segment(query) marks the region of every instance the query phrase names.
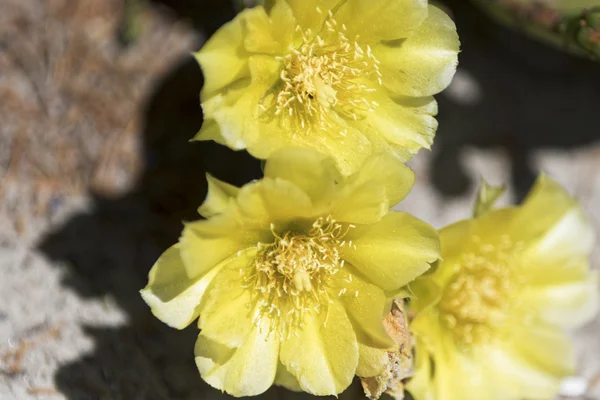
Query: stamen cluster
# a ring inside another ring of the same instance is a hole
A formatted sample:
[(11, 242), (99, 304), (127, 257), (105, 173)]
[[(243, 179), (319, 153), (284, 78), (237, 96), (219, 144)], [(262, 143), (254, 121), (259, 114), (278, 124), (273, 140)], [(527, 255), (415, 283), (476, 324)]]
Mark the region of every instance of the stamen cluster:
[(294, 327), (303, 327), (303, 313), (310, 312), (320, 313), (322, 305), (331, 302), (327, 291), (332, 276), (345, 264), (340, 255), (341, 246), (352, 244), (344, 241), (344, 237), (352, 225), (342, 225), (330, 217), (316, 219), (307, 233), (287, 231), (282, 234), (277, 232), (275, 225), (270, 226), (275, 240), (267, 245), (259, 242), (259, 251), (256, 257), (253, 273), (248, 276), (244, 285), (255, 289), (254, 299), (259, 307), (253, 321), (258, 324), (261, 318), (266, 316), (287, 334), (292, 333)]
[[(369, 45), (362, 47), (356, 40), (350, 40), (345, 34), (346, 28), (344, 24), (339, 25), (330, 13), (322, 32), (316, 35), (309, 29), (303, 31), (298, 25), (297, 30), (302, 36), (302, 44), (297, 48), (292, 48), (289, 54), (281, 58), (283, 65), (280, 75), (281, 85), (272, 105), (268, 107), (262, 104), (263, 111), (274, 109), (274, 114), (291, 120), (294, 131), (329, 130), (338, 125), (332, 121), (330, 114), (332, 109), (345, 118), (356, 120), (368, 112), (373, 112), (379, 104), (375, 101), (365, 98), (365, 94), (373, 92), (377, 90), (361, 83), (361, 78), (370, 77), (381, 85), (381, 73), (379, 69), (379, 62), (372, 53)], [(341, 135), (345, 135), (345, 131), (336, 128)]]
[(519, 244), (513, 244), (508, 236), (504, 235), (498, 244), (483, 244), (477, 236), (472, 239), (478, 246), (477, 251), (464, 253), (456, 266), (457, 272), (452, 280), (445, 290), (440, 305), (440, 316), (445, 325), (452, 331), (456, 341), (462, 344), (471, 344), (490, 341), (492, 332), (497, 331), (498, 326), (505, 322), (510, 308), (514, 306), (515, 300), (511, 298), (511, 292), (515, 292), (518, 281), (514, 273), (514, 253), (520, 248)]

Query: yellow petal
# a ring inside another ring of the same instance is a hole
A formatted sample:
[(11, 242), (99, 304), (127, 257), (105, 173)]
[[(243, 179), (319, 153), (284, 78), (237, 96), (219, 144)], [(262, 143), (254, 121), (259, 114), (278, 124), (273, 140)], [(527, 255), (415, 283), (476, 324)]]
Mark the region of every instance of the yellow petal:
[(202, 99), (206, 100), (217, 92), (233, 82), (249, 75), (248, 62), (248, 55), (243, 46), (243, 32), (242, 21), (245, 15), (252, 12), (250, 9), (242, 12), (232, 21), (222, 26), (205, 44), (199, 52), (194, 54), (201, 67), (204, 75), (204, 85), (201, 94)]
[(578, 268), (573, 267), (568, 272), (569, 276), (563, 272), (562, 274), (550, 270), (550, 275), (556, 277), (563, 277), (560, 281), (550, 284), (541, 284), (537, 282), (528, 285), (524, 292), (520, 295), (521, 301), (528, 310), (550, 324), (570, 329), (577, 328), (591, 321), (598, 313), (600, 306), (600, 287), (597, 273), (589, 273), (587, 264), (585, 261), (582, 266)]
[(506, 348), (492, 347), (485, 352), (485, 362), (488, 367), (497, 387), (501, 387), (507, 392), (503, 398), (513, 400), (524, 399), (549, 399), (554, 397), (558, 390), (561, 379), (545, 372), (539, 369), (535, 364), (530, 362), (519, 353), (511, 352)]
[(414, 183), (414, 172), (408, 167), (393, 157), (387, 154), (377, 154), (368, 158), (358, 171), (350, 178), (350, 182), (356, 185), (360, 185), (370, 181), (375, 181), (381, 183), (385, 188), (387, 197), (391, 206), (398, 203), (408, 195)]
[(366, 378), (376, 376), (380, 374), (388, 367), (389, 359), (388, 352), (382, 349), (368, 346), (359, 342), (358, 344), (359, 354), (359, 360), (356, 372), (356, 375), (362, 378)]
[(383, 40), (390, 40), (407, 37), (422, 24), (427, 15), (427, 0), (347, 0), (334, 15), (338, 24), (344, 24), (347, 29), (347, 36), (352, 39), (358, 34), (362, 42), (375, 42)]
[(306, 217), (311, 215), (311, 201), (307, 194), (291, 182), (281, 179), (264, 178), (260, 181), (243, 187), (240, 191), (237, 200), (237, 212), (240, 222), (245, 229), (260, 228), (270, 230), (270, 225), (274, 223), (277, 227), (281, 227), (279, 223), (287, 223), (291, 220), (299, 218)]
[(287, 50), (293, 38), (294, 31), (296, 24), (292, 10), (285, 1), (278, 1), (270, 10), (269, 16), (264, 8), (259, 6), (252, 9), (244, 15), (244, 22), (247, 31), (244, 40), (244, 46), (247, 51), (252, 53), (281, 54)]
[(284, 387), (289, 390), (297, 392), (301, 392), (302, 390), (298, 381), (287, 369), (284, 365), (279, 362), (275, 379), (273, 384)]
[(332, 122), (333, 128), (316, 129), (311, 132), (304, 129), (303, 130), (290, 126), (288, 121), (275, 118), (270, 121), (261, 120), (260, 129), (255, 131), (256, 135), (246, 138), (249, 153), (258, 158), (268, 158), (274, 151), (284, 147), (308, 147), (333, 157), (342, 175), (348, 175), (354, 172), (361, 166), (365, 159), (372, 151), (371, 143), (360, 130), (348, 125), (347, 121), (338, 115), (334, 111), (330, 111), (326, 118)]
[(391, 211), (380, 221), (372, 225), (358, 226), (348, 232), (347, 239), (352, 240), (351, 244), (342, 248), (342, 258), (359, 270), (361, 274), (377, 285), (385, 290), (393, 291), (398, 289), (410, 282), (430, 268), (429, 263), (436, 261), (439, 257), (440, 245), (438, 235), (434, 228), (410, 215), (405, 213)]
[(280, 178), (291, 182), (299, 188), (310, 197), (314, 205), (323, 201), (329, 201), (338, 183), (342, 182), (342, 177), (335, 165), (332, 158), (324, 154), (308, 148), (292, 147), (287, 147), (273, 153), (267, 161), (264, 173), (267, 178)]
[(329, 305), (326, 313), (305, 315), (304, 326), (297, 331), (297, 335), (292, 335), (281, 343), (280, 361), (285, 365), (289, 372), (297, 378), (302, 389), (310, 394), (322, 396), (327, 395), (335, 395), (341, 392), (349, 386), (354, 376), (358, 362), (358, 347), (352, 326), (341, 304), (335, 302)]
[(425, 344), (418, 340), (415, 349), (415, 361), (413, 377), (408, 382), (405, 389), (410, 393), (415, 400), (425, 400), (434, 399), (432, 391), (434, 390), (434, 385), (432, 381), (433, 375), (433, 368), (429, 352), (425, 349)]
[(222, 136), (219, 126), (216, 121), (205, 116), (205, 118), (201, 127), (200, 131), (196, 134), (192, 140), (205, 141), (214, 141), (222, 145), (227, 146), (228, 144), (227, 140)]
[[(446, 334), (436, 322), (432, 320), (433, 324), (428, 325), (429, 334), (426, 338), (427, 342), (421, 340), (417, 341), (416, 356), (416, 367), (415, 376), (408, 384), (407, 388), (415, 398), (415, 400), (483, 400), (510, 400), (496, 394), (498, 390), (488, 375), (484, 364), (480, 364), (476, 357), (478, 349), (470, 349), (464, 352), (457, 348), (450, 335)], [(434, 347), (428, 347), (434, 342)]]
[(351, 267), (347, 265), (336, 273), (334, 281), (332, 282), (331, 297), (338, 297), (346, 312), (353, 326), (359, 342), (372, 347), (376, 347), (382, 349), (392, 349), (396, 344), (386, 331), (382, 320), (389, 314), (390, 310), (389, 303), (384, 292), (378, 287), (363, 280)]
[(388, 212), (390, 204), (387, 195), (385, 186), (376, 181), (369, 181), (358, 185), (351, 185), (343, 189), (345, 189), (336, 200), (336, 203), (331, 212), (332, 217), (338, 221), (359, 224), (369, 224), (377, 222)]
[(224, 92), (207, 99), (203, 99), (202, 106), (205, 120), (204, 124), (208, 124), (206, 130), (202, 129), (193, 140), (209, 140), (216, 135), (211, 120), (219, 127), (219, 135), (223, 138), (222, 142), (232, 149), (242, 149), (246, 147), (248, 142), (253, 140), (260, 135), (261, 125), (260, 116), (262, 112), (259, 107), (260, 100), (263, 96), (275, 83), (279, 78), (281, 63), (272, 57), (263, 55), (254, 55), (249, 58), (248, 62), (251, 78), (239, 80), (236, 84), (227, 88)]
[(328, 15), (329, 11), (342, 1), (340, 0), (286, 0), (287, 2), (293, 10), (294, 15), (299, 26), (305, 30), (309, 29), (314, 33), (318, 33), (321, 29), (325, 20)]
[[(529, 242), (539, 239), (548, 234), (555, 225), (571, 212), (575, 211), (578, 207), (576, 201), (558, 184), (545, 175), (541, 175), (523, 203), (518, 214), (513, 221), (510, 234), (515, 237)], [(576, 234), (583, 233), (584, 237), (575, 239), (576, 241), (583, 239), (584, 244), (590, 243), (587, 231), (581, 225), (576, 218), (572, 220), (567, 219), (567, 227), (575, 226), (577, 229), (572, 233)], [(563, 231), (559, 230), (554, 233), (559, 236)]]
[(247, 336), (256, 326), (253, 322), (255, 307), (249, 307), (254, 304), (252, 288), (246, 288), (244, 279), (251, 271), (256, 250), (250, 250), (238, 255), (233, 256), (225, 262), (223, 266), (213, 279), (206, 291), (200, 307), (199, 327), (203, 336), (216, 341), (230, 347), (240, 347), (245, 343)]
[[(527, 248), (522, 256), (523, 263), (530, 267), (534, 267), (544, 265), (562, 265), (565, 269), (570, 260), (588, 258), (591, 254), (595, 241), (595, 236), (591, 225), (587, 219), (583, 214), (580, 208), (574, 205), (572, 208), (563, 210), (563, 215), (550, 226), (548, 226), (545, 232), (540, 231), (528, 238), (522, 237), (529, 242), (534, 241), (531, 246)], [(556, 214), (561, 211), (556, 209), (552, 211), (548, 210), (548, 214)], [(532, 221), (532, 225), (538, 223), (538, 221)]]
[(373, 47), (373, 53), (380, 62), (380, 69), (384, 86), (393, 92), (402, 95), (421, 97), (434, 95), (445, 89), (450, 83), (456, 70), (458, 53), (460, 45), (454, 22), (442, 11), (433, 6), (428, 6), (428, 17), (416, 30), (413, 34), (403, 41), (390, 42)]
[(374, 142), (380, 137), (381, 142), (373, 146), (378, 150), (389, 152), (395, 155), (400, 161), (407, 161), (422, 148), (430, 149), (439, 123), (434, 117), (437, 113), (437, 103), (432, 97), (416, 98), (396, 96), (392, 98), (383, 89), (375, 93), (370, 94), (367, 98), (377, 101), (378, 105), (374, 112), (368, 114), (353, 124)]
[(575, 365), (575, 361), (574, 354), (570, 340), (560, 329), (548, 326), (542, 323), (537, 323), (529, 325), (517, 324), (511, 326), (511, 351), (523, 358), (527, 362), (534, 368), (561, 379), (574, 373)]
[(410, 284), (410, 289), (414, 296), (414, 300), (411, 303), (411, 310), (415, 315), (416, 318), (422, 313), (426, 312), (430, 307), (437, 305), (442, 296), (443, 292), (439, 285), (436, 284), (434, 280), (427, 277), (420, 277), (414, 282)]
[(242, 346), (235, 349), (229, 348), (200, 334), (195, 347), (196, 363), (202, 377), (207, 383), (217, 389), (222, 390), (235, 397), (259, 395), (264, 392), (273, 384), (278, 364), (279, 342), (278, 336), (275, 331), (267, 334), (268, 330), (255, 326), (253, 330), (248, 334)]
[(199, 207), (198, 212), (206, 218), (222, 213), (230, 203), (230, 199), (236, 196), (239, 190), (239, 188), (219, 180), (208, 174), (206, 176), (207, 179), (208, 189), (206, 198), (203, 204)]
[(157, 318), (172, 327), (182, 329), (189, 325), (199, 315), (199, 306), (207, 286), (212, 280), (219, 268), (215, 268), (204, 275), (193, 279), (189, 278), (180, 256), (179, 245), (174, 245), (162, 254), (150, 271), (148, 285), (140, 292), (145, 302), (150, 306), (153, 313)]
[(192, 278), (202, 276), (215, 266), (228, 257), (240, 251), (257, 245), (265, 236), (265, 232), (258, 230), (242, 229), (238, 223), (231, 215), (221, 214), (206, 220), (187, 223), (184, 228), (180, 241), (180, 253), (188, 275)]

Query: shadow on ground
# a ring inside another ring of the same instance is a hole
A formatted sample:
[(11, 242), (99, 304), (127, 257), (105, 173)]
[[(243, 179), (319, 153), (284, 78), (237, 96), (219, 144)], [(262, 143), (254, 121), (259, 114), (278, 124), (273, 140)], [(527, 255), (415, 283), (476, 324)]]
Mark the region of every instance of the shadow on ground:
[(439, 128), (433, 148), (435, 156), (431, 167), (432, 183), (444, 195), (459, 195), (465, 193), (471, 184), (460, 162), (462, 150), (467, 147), (504, 149), (511, 162), (512, 183), (520, 198), (527, 192), (538, 173), (532, 158), (534, 151), (541, 149), (567, 150), (585, 147), (600, 140), (600, 132), (598, 111), (600, 104), (600, 64), (564, 53), (490, 21), (482, 12), (465, 0), (444, 0), (456, 20), (462, 48), (459, 58), (459, 71), (453, 89), (439, 95)]
[[(232, 151), (212, 143), (187, 142), (201, 127), (202, 117), (198, 96), (202, 83), (200, 69), (190, 55), (181, 61), (156, 87), (145, 109), (143, 138), (145, 169), (135, 187), (131, 192), (118, 199), (96, 196), (91, 212), (77, 215), (41, 241), (39, 248), (50, 259), (67, 263), (72, 267), (63, 285), (75, 289), (82, 297), (99, 297), (110, 295), (128, 315), (129, 325), (122, 328), (85, 327), (86, 333), (96, 343), (94, 352), (60, 368), (55, 377), (56, 388), (70, 400), (95, 399), (127, 400), (144, 399), (207, 399), (225, 397), (201, 382), (192, 356), (196, 332), (194, 328), (181, 332), (168, 328), (153, 317), (137, 292), (145, 285), (148, 271), (159, 255), (178, 239), (184, 221), (198, 218), (196, 210), (206, 195), (206, 171), (233, 183), (242, 184), (260, 175), (260, 164), (245, 153)], [(203, 30), (208, 34), (233, 15), (233, 10), (224, 6), (203, 15), (208, 21)]]

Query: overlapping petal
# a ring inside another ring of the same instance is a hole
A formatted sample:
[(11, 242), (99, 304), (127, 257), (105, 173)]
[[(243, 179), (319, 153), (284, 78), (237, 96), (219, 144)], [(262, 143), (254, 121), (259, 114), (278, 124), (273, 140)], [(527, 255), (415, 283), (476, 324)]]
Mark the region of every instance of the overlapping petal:
[(410, 282), (430, 268), (430, 263), (436, 261), (440, 255), (439, 239), (436, 232), (432, 227), (410, 215), (405, 213), (390, 211), (379, 223), (363, 226), (358, 226), (349, 232), (348, 239), (352, 241), (349, 245), (343, 248), (343, 258), (354, 266), (373, 283), (386, 290), (393, 291), (398, 289)]
[(384, 140), (377, 143), (374, 148), (394, 154), (400, 160), (405, 161), (410, 159), (421, 148), (430, 148), (438, 125), (437, 121), (434, 117), (437, 113), (437, 102), (431, 97), (420, 98), (401, 96), (392, 97), (383, 90), (369, 95), (368, 98), (378, 102), (378, 111), (367, 115), (352, 124), (375, 142), (380, 135)]
[(188, 276), (180, 255), (180, 245), (174, 245), (163, 254), (151, 269), (148, 284), (141, 292), (142, 297), (151, 308), (153, 313), (165, 323), (175, 328), (183, 329), (199, 316), (199, 305), (207, 287), (210, 283), (218, 269), (216, 268), (204, 275), (191, 279)]
[(458, 63), (457, 58), (460, 45), (454, 22), (442, 11), (433, 6), (428, 6), (428, 12), (427, 17), (406, 40), (382, 43), (373, 48), (374, 55), (381, 63), (383, 85), (391, 91), (400, 95), (420, 97), (430, 96), (438, 93), (449, 85), (454, 75)]
[(209, 220), (192, 222), (185, 225), (180, 241), (180, 254), (185, 268), (189, 277), (193, 278), (202, 276), (225, 259), (241, 250), (253, 247), (264, 238), (265, 233), (257, 230), (240, 230), (240, 224), (230, 215), (217, 215)]
[(255, 327), (248, 333), (243, 344), (237, 348), (230, 348), (206, 337), (201, 333), (198, 338), (195, 348), (196, 362), (198, 368), (203, 379), (212, 386), (229, 394), (237, 397), (258, 395), (264, 392), (273, 384), (278, 364), (279, 338), (276, 334), (258, 326)]
[(239, 188), (219, 180), (207, 173), (207, 195), (203, 203), (198, 210), (199, 214), (206, 218), (222, 213), (230, 203), (230, 200), (238, 194)]
[(244, 46), (247, 51), (252, 53), (281, 54), (285, 52), (293, 41), (295, 32), (296, 22), (292, 8), (284, 1), (279, 1), (270, 9), (269, 16), (263, 7), (257, 7), (246, 13), (243, 20), (246, 28), (246, 33), (244, 39)]
[(358, 346), (352, 326), (341, 304), (334, 302), (322, 314), (308, 314), (304, 321), (304, 328), (298, 332), (298, 336), (292, 334), (289, 339), (282, 341), (280, 359), (290, 373), (296, 377), (303, 391), (316, 395), (334, 395), (341, 392), (349, 386), (355, 373), (358, 362)]
[(226, 86), (244, 77), (249, 76), (248, 59), (248, 53), (244, 50), (243, 43), (244, 36), (241, 21), (244, 15), (255, 11), (250, 10), (245, 10), (239, 17), (224, 25), (206, 42), (201, 51), (197, 52), (195, 55), (203, 71), (205, 82), (202, 91), (202, 98), (207, 99)]
[(374, 0), (370, 1), (360, 0), (346, 0), (335, 14), (336, 20), (347, 27), (347, 33), (349, 37), (359, 36), (360, 40), (373, 43), (384, 40), (391, 40), (409, 37), (423, 22), (428, 15), (427, 0)]

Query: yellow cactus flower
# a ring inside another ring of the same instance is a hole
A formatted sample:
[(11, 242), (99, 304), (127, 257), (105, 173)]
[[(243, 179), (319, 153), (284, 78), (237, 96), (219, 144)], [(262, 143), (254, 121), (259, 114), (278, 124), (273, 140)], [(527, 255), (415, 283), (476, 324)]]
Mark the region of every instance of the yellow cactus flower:
[(557, 393), (561, 379), (573, 372), (574, 364), (571, 344), (564, 330), (577, 327), (591, 320), (598, 310), (599, 296), (598, 275), (590, 271), (588, 261), (594, 242), (593, 232), (576, 201), (557, 184), (545, 176), (541, 176), (527, 198), (521, 206), (490, 210), (491, 204), (498, 196), (493, 188), (485, 187), (477, 209), (478, 217), (451, 225), (440, 231), (443, 258), (433, 273), (411, 285), (417, 297), (411, 304), (416, 315), (411, 327), (417, 339), (415, 376), (408, 387), (416, 400), (497, 400), (550, 399)]
[(205, 121), (196, 139), (217, 141), (234, 149), (246, 149), (257, 158), (266, 158), (275, 150), (287, 146), (310, 147), (332, 156), (344, 175), (355, 171), (369, 154), (388, 152), (405, 162), (422, 147), (430, 148), (437, 126), (437, 105), (432, 96), (448, 86), (456, 69), (459, 43), (454, 23), (445, 13), (421, 0), (275, 0), (244, 11), (214, 34), (196, 55), (205, 77), (201, 98)]
[(409, 168), (385, 156), (370, 158), (358, 173), (343, 177), (331, 158), (309, 149), (287, 148), (274, 153), (266, 162), (264, 179), (246, 185), (239, 189), (209, 177), (209, 194), (199, 211), (209, 219), (186, 224), (179, 242), (162, 255), (149, 274), (149, 285), (140, 292), (155, 315), (170, 326), (182, 329), (198, 317), (200, 332), (195, 350), (197, 366), (203, 379), (214, 387), (235, 396), (258, 395), (274, 384), (319, 395), (333, 395), (344, 391), (357, 372), (361, 376), (376, 376), (387, 366), (388, 352), (395, 343), (386, 332), (382, 321), (391, 309), (391, 299), (405, 285), (427, 270), (439, 256), (439, 239), (434, 228), (406, 213), (389, 211), (389, 206), (401, 200), (412, 187), (414, 176)]

